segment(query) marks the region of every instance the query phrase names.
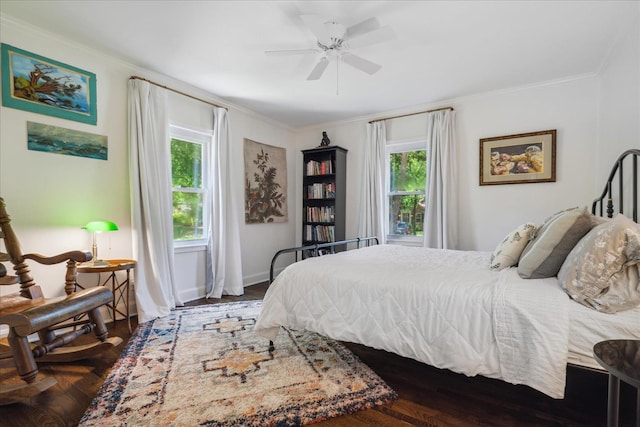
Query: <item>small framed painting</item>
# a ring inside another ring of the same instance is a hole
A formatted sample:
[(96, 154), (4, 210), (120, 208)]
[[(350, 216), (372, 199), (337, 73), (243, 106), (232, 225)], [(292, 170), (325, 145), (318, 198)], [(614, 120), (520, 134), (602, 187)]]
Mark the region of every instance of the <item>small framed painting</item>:
[(512, 184), (527, 183), (556, 182), (556, 129), (544, 131), (480, 139), (480, 185)]
[(14, 47), (3, 43), (1, 47), (2, 63), (2, 101), (4, 106), (95, 125), (97, 121), (96, 92), (96, 78), (95, 74)]
[(108, 160), (108, 140), (107, 136), (99, 135), (43, 124), (27, 121), (28, 150), (38, 151), (104, 160)]

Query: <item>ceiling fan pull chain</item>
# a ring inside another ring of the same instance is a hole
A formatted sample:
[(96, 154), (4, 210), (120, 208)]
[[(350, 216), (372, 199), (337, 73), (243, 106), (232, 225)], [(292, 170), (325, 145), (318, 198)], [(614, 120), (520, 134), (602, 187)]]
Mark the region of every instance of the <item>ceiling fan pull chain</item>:
[(340, 57), (336, 58), (336, 96), (340, 95), (339, 94), (339, 67)]

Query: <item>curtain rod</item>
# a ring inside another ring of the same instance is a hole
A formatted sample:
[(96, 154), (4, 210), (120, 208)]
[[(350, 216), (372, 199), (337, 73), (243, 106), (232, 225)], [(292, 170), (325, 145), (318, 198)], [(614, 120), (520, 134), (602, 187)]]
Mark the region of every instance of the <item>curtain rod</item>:
[(411, 116), (420, 114), (424, 114), (434, 112), (446, 110), (452, 110), (453, 112), (454, 108), (452, 107), (443, 107), (441, 108), (423, 111), (394, 116), (378, 119), (369, 121), (368, 123), (370, 124), (376, 122), (393, 119)]
[(194, 96), (178, 90), (160, 84), (145, 78), (137, 76), (131, 76), (130, 79), (135, 79), (145, 81), (156, 86), (160, 87), (173, 92), (201, 102), (215, 107), (222, 108), (228, 111), (228, 108), (223, 106), (218, 105), (214, 103)]

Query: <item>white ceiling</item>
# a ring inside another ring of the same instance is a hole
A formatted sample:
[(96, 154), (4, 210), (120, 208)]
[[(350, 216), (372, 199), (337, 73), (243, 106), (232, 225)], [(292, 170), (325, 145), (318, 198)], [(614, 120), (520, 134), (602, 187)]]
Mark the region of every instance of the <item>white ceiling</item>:
[[(293, 2), (251, 1), (16, 1), (1, 0), (0, 11), (6, 17), (31, 24), (140, 66), (189, 83), (235, 105), (242, 106), (294, 128), (434, 104), (462, 96), (597, 73), (621, 32), (639, 7), (638, 1), (297, 1)], [(265, 50), (315, 47), (315, 38), (299, 18), (299, 14), (316, 14), (348, 26), (375, 16), (383, 26), (392, 26), (396, 36), (394, 40), (352, 51), (384, 67), (372, 76), (342, 64), (338, 69), (331, 64), (320, 81), (306, 81), (307, 76), (318, 58), (313, 55), (272, 57), (264, 54)]]

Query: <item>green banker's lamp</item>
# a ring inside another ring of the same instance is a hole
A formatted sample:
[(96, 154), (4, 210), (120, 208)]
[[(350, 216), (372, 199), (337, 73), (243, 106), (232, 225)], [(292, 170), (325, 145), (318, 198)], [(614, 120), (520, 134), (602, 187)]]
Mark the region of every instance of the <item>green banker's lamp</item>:
[(107, 266), (110, 264), (108, 262), (98, 259), (97, 236), (96, 238), (97, 233), (109, 231), (118, 231), (118, 226), (114, 222), (108, 221), (93, 221), (84, 226), (83, 228), (92, 233), (92, 254), (93, 258), (92, 263), (93, 266)]

